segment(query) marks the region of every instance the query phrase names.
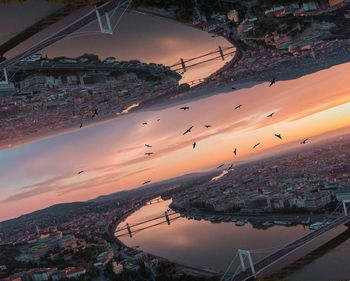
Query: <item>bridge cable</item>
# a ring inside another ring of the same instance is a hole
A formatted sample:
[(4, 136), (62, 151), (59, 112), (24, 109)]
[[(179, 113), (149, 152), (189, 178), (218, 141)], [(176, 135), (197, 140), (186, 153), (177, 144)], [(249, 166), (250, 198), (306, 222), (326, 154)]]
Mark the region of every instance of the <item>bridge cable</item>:
[[(63, 30), (65, 28), (63, 28), (59, 30), (53, 35), (49, 35), (44, 38), (40, 41), (33, 45), (28, 48), (27, 51), (31, 49), (36, 47), (42, 43), (46, 41), (49, 42), (58, 39), (59, 41), (53, 43), (46, 47), (52, 46), (57, 43), (65, 40), (64, 39), (68, 39), (69, 39), (82, 36), (90, 35), (93, 33), (97, 33), (97, 35), (101, 34), (101, 32), (92, 30), (93, 31), (84, 31), (78, 32), (76, 31), (68, 35), (59, 35), (55, 36), (55, 34), (57, 34)], [(91, 11), (86, 14), (82, 16), (66, 26), (70, 26), (81, 19), (89, 14), (90, 14), (94, 11)], [(113, 16), (116, 11), (119, 7), (120, 6), (120, 2), (119, 2), (117, 7), (115, 8), (114, 9), (112, 16)], [(11, 65), (16, 64), (20, 58), (18, 60), (14, 61)], [(24, 58), (31, 56), (29, 55)], [(62, 40), (61, 39), (61, 38), (65, 38)]]
[(224, 280), (226, 275), (229, 271), (231, 267), (234, 263), (238, 256), (238, 253), (236, 253), (231, 260), (231, 261), (223, 275), (221, 279), (221, 281)]

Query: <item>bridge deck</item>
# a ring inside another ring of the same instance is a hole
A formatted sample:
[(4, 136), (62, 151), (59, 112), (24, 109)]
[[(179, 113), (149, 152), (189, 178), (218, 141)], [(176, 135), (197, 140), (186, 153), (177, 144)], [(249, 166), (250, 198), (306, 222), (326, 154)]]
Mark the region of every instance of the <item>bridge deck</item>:
[[(283, 248), (262, 259), (254, 264), (254, 266), (257, 276), (262, 271), (266, 269), (280, 259), (286, 256), (298, 248), (302, 247), (307, 243), (312, 241), (314, 239), (330, 230), (335, 228), (350, 221), (350, 215), (341, 217), (335, 220), (331, 223), (300, 238), (288, 244)], [(240, 273), (234, 277), (233, 281), (243, 281), (255, 278), (250, 268), (243, 272)]]
[[(33, 47), (18, 55), (10, 59), (4, 61), (0, 63), (0, 68), (8, 67), (16, 63), (21, 60), (30, 56), (36, 53), (58, 41), (62, 39), (66, 36), (80, 29), (96, 19), (95, 9), (92, 9), (87, 15), (79, 19), (61, 30), (55, 34), (44, 40)], [(111, 1), (102, 4), (98, 8), (101, 13), (105, 13), (110, 11), (117, 7), (118, 1)]]

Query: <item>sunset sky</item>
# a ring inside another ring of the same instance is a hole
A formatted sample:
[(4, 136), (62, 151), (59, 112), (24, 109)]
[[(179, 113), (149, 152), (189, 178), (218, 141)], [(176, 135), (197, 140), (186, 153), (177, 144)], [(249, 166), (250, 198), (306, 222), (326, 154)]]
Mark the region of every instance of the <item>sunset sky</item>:
[[(210, 169), (222, 163), (234, 163), (265, 152), (299, 143), (300, 139), (309, 138), (311, 145), (315, 136), (343, 128), (350, 130), (350, 63), (323, 70), (291, 81), (278, 81), (271, 89), (266, 82), (253, 87), (233, 91), (225, 89), (214, 89), (207, 92), (217, 91), (219, 94), (175, 105), (169, 104), (161, 107), (119, 116), (114, 119), (36, 141), (12, 148), (0, 150), (0, 221), (11, 218), (58, 203), (87, 200), (100, 195), (140, 186), (146, 179), (154, 182), (192, 172)], [(172, 64), (181, 58), (189, 58), (211, 51), (219, 46), (227, 46), (228, 42), (222, 38), (213, 38), (208, 34), (170, 21), (128, 12), (118, 27), (118, 32), (110, 37), (97, 35), (66, 40), (43, 51), (50, 56), (78, 56), (84, 53), (97, 53), (102, 58), (113, 56), (120, 60), (138, 59), (145, 62)], [(218, 60), (201, 68), (194, 69), (185, 75), (185, 79), (203, 78), (222, 66), (226, 62)], [(10, 21), (23, 14), (10, 5), (0, 10), (1, 23)], [(49, 11), (52, 7), (48, 10), (33, 9), (29, 18), (23, 17), (26, 24)], [(0, 28), (3, 38), (21, 29), (11, 23), (9, 29)], [(183, 131), (194, 125), (193, 131), (183, 137)], [(184, 105), (189, 106), (191, 110), (183, 111), (178, 108)], [(144, 156), (144, 152), (155, 152), (151, 157)], [(278, 139), (273, 135), (281, 133), (283, 140)], [(236, 147), (239, 154), (234, 158), (233, 151)], [(234, 110), (237, 104), (243, 104), (242, 108)], [(260, 146), (253, 150), (253, 145), (259, 142)], [(212, 128), (206, 129), (204, 124), (211, 124)], [(197, 142), (197, 147), (192, 149), (192, 142)], [(265, 117), (275, 111), (273, 118)], [(96, 26), (91, 25), (86, 28), (93, 30)], [(153, 148), (147, 148), (144, 144), (151, 144)], [(86, 171), (77, 176), (80, 170)], [(147, 120), (148, 126), (142, 125)]]
[[(281, 81), (269, 89), (268, 83), (259, 84), (253, 87), (220, 94), (185, 103), (191, 109), (184, 112), (178, 108), (182, 105), (166, 106), (162, 109), (143, 111), (120, 116), (115, 119), (96, 124), (71, 132), (48, 138), (18, 147), (0, 151), (0, 215), (2, 220), (61, 202), (84, 200), (123, 189), (139, 186), (145, 180), (157, 181), (191, 172), (214, 168), (220, 163), (233, 163), (280, 145), (293, 143), (305, 138), (310, 138), (323, 133), (350, 126), (350, 87), (348, 80), (350, 73), (350, 63), (336, 66), (295, 80)], [(190, 126), (194, 126), (192, 133), (182, 136), (183, 132)], [(274, 133), (282, 133), (283, 140), (274, 137)], [(143, 154), (149, 151), (155, 152), (150, 158)], [(253, 151), (252, 146), (258, 142), (262, 143)], [(213, 128), (205, 129), (203, 124), (211, 124)], [(238, 156), (234, 157), (233, 150), (237, 146)], [(239, 104), (243, 104), (242, 109), (232, 109)], [(198, 146), (193, 151), (192, 144), (195, 140)], [(276, 112), (272, 118), (265, 117), (272, 112)], [(76, 175), (79, 170), (85, 170), (84, 174)], [(144, 144), (150, 144), (154, 148), (146, 148)], [(146, 127), (141, 124), (145, 121), (149, 122)]]

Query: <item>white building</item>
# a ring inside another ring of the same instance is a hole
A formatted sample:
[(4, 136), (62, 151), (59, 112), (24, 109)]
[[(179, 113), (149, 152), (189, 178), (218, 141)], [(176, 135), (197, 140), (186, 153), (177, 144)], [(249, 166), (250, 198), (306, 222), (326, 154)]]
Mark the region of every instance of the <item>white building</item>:
[(37, 54), (34, 54), (21, 60), (23, 62), (33, 62), (38, 61), (42, 59), (42, 55), (39, 53), (35, 53)]
[(34, 271), (31, 275), (32, 280), (35, 281), (45, 281), (49, 280), (52, 275), (57, 272), (57, 268), (42, 268), (44, 269), (39, 269)]
[(85, 274), (86, 272), (87, 271), (83, 268), (77, 267), (70, 267), (72, 268), (67, 268), (65, 272), (66, 278), (76, 278), (80, 276)]
[(120, 263), (114, 262), (112, 263), (113, 267), (113, 272), (117, 275), (122, 273), (124, 269), (124, 266)]
[(239, 21), (239, 16), (237, 11), (235, 10), (230, 10), (227, 14), (228, 21), (229, 19), (232, 23), (233, 20), (233, 22), (238, 23)]
[(331, 202), (331, 197), (329, 192), (327, 191), (321, 191), (323, 192), (307, 193), (305, 197), (305, 207), (308, 209), (312, 210), (316, 210), (321, 208), (325, 206), (329, 203)]
[(116, 62), (116, 61), (115, 57), (107, 57), (104, 61), (103, 63), (106, 64), (112, 64)]
[(336, 199), (341, 202), (341, 201), (346, 200), (350, 200), (350, 187), (345, 187), (341, 188), (337, 189), (337, 190), (335, 194), (336, 195)]

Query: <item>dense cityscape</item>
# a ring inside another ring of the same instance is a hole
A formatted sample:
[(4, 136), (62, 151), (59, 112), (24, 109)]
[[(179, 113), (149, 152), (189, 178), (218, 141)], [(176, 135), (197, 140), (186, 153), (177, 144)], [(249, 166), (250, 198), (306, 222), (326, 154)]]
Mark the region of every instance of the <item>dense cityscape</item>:
[[(125, 217), (139, 208), (152, 198), (162, 196), (173, 200), (172, 208), (188, 217), (199, 219), (205, 218), (214, 222), (234, 218), (236, 222), (250, 220), (253, 224), (258, 219), (260, 224), (256, 227), (270, 226), (274, 223), (287, 225), (302, 223), (309, 225), (321, 218), (323, 213), (333, 211), (337, 201), (350, 197), (349, 180), (350, 167), (348, 161), (350, 144), (349, 134), (345, 136), (316, 144), (310, 148), (294, 150), (286, 154), (235, 166), (233, 171), (222, 170), (213, 174), (204, 174), (196, 178), (180, 179), (170, 183), (159, 184), (156, 188), (150, 186), (146, 196), (144, 192), (105, 196), (89, 202), (73, 203), (54, 206), (19, 218), (0, 223), (1, 250), (1, 276), (7, 280), (57, 280), (75, 278), (90, 280), (102, 274), (111, 280), (141, 280), (146, 276), (161, 280), (170, 274), (174, 280), (194, 280), (198, 279), (182, 279), (186, 275), (202, 276), (194, 271), (134, 248), (129, 248), (114, 237), (115, 228)], [(334, 215), (336, 217), (343, 211), (339, 208)], [(274, 216), (279, 216), (279, 221), (273, 221)]]
[(25, 138), (36, 137), (41, 134), (47, 134), (53, 130), (60, 130), (74, 126), (87, 125), (91, 122), (91, 116), (98, 107), (98, 114), (95, 120), (100, 120), (113, 117), (128, 109), (131, 105), (136, 105), (143, 101), (177, 89), (180, 76), (161, 65), (153, 64), (145, 64), (137, 61), (123, 62), (118, 62), (111, 57), (102, 61), (95, 55), (83, 55), (78, 58), (56, 58), (51, 60), (43, 58), (38, 53), (19, 65), (14, 73), (10, 73), (13, 77), (13, 82), (8, 85), (0, 85), (0, 91), (1, 97), (0, 102), (1, 108), (0, 112), (2, 127), (0, 135), (0, 145), (22, 142)]
[[(171, 201), (170, 206), (156, 218), (146, 218), (144, 222), (136, 222), (132, 227), (149, 223), (160, 218), (166, 221), (139, 229), (139, 232), (158, 225), (171, 224), (174, 214), (178, 218), (215, 224), (228, 223), (240, 229), (246, 226), (265, 231), (276, 226), (287, 228), (301, 226), (309, 232), (282, 248), (255, 263), (257, 269), (263, 271), (281, 257), (309, 242), (314, 238), (340, 226), (349, 228), (347, 205), (350, 199), (350, 134), (343, 133), (328, 139), (307, 138), (293, 147), (279, 152), (267, 150), (271, 154), (260, 158), (235, 161), (236, 149), (230, 163), (225, 163), (215, 168), (157, 182), (147, 178), (142, 185), (132, 189), (103, 195), (92, 200), (58, 204), (26, 214), (0, 222), (0, 281), (57, 281), (61, 280), (106, 281), (110, 280), (141, 281), (193, 280), (204, 281), (251, 280), (257, 276), (251, 260), (247, 271), (239, 251), (243, 270), (237, 275), (225, 279), (226, 272), (192, 265), (151, 253), (138, 246), (128, 246), (120, 236), (132, 237), (133, 233), (126, 219), (154, 201), (158, 202)], [(131, 7), (136, 11), (178, 21), (202, 31), (210, 33), (213, 38), (223, 36), (235, 47), (234, 57), (221, 68), (195, 85), (179, 83), (187, 67), (182, 60), (182, 69), (174, 70), (168, 66), (156, 63), (144, 63), (137, 60), (123, 61), (111, 56), (103, 59), (96, 54), (83, 54), (76, 58), (66, 56), (49, 58), (37, 52), (13, 65), (0, 76), (8, 76), (9, 83), (0, 83), (0, 148), (9, 149), (58, 132), (65, 132), (128, 113), (136, 107), (142, 109), (163, 99), (189, 97), (194, 91), (230, 85), (236, 91), (236, 84), (243, 82), (271, 81), (269, 88), (278, 81), (293, 79), (349, 61), (350, 47), (350, 0), (280, 1), (261, 0), (247, 1), (186, 1), (161, 1), (134, 0)], [(190, 140), (187, 144), (193, 152), (197, 143)], [(154, 152), (146, 152), (144, 158), (152, 159)], [(176, 112), (190, 110), (189, 106), (182, 106)], [(141, 139), (142, 148), (153, 148)], [(171, 137), (158, 136), (170, 143)], [(182, 136), (192, 132), (193, 124)], [(126, 231), (118, 237), (118, 228)], [(242, 252), (250, 259), (250, 251)], [(6, 62), (5, 57), (0, 57), (0, 63)], [(147, 128), (145, 121), (139, 126)], [(139, 171), (148, 170), (143, 165)], [(135, 148), (126, 147), (124, 152)], [(8, 199), (1, 198), (0, 204)], [(200, 115), (208, 114), (204, 110)], [(161, 164), (169, 161), (165, 158)], [(240, 109), (241, 105), (231, 110)]]
[(302, 152), (297, 151), (289, 154), (260, 161), (258, 163), (241, 165), (229, 171), (225, 171), (223, 176), (216, 178), (205, 184), (188, 189), (173, 197), (173, 207), (194, 215), (200, 215), (200, 211), (216, 214), (237, 212), (242, 213), (297, 213), (301, 214), (313, 212), (326, 211), (337, 203), (350, 196), (349, 182), (349, 140), (347, 135), (346, 140), (338, 140), (333, 143), (310, 149), (306, 149)]

